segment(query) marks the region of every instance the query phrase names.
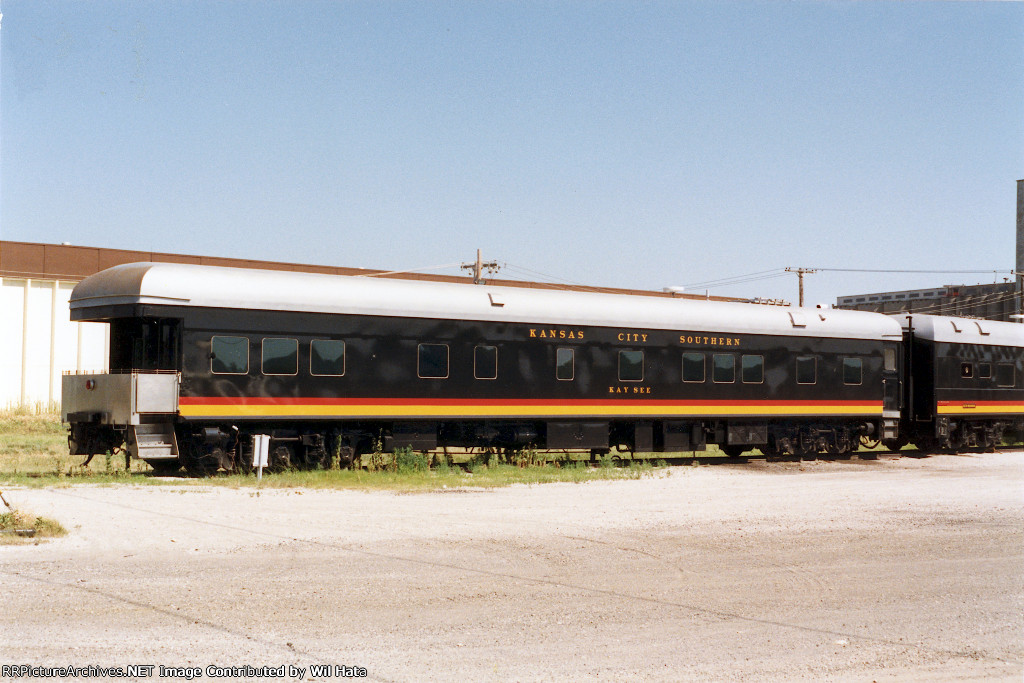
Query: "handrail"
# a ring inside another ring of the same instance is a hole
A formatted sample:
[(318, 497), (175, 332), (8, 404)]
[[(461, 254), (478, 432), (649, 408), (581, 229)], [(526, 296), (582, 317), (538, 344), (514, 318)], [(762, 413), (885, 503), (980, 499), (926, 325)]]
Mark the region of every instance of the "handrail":
[(128, 369), (116, 369), (114, 370), (101, 370), (97, 371), (77, 370), (68, 370), (63, 372), (62, 375), (70, 376), (85, 375), (121, 375), (125, 374), (156, 375), (168, 375), (181, 374), (176, 370), (150, 370)]

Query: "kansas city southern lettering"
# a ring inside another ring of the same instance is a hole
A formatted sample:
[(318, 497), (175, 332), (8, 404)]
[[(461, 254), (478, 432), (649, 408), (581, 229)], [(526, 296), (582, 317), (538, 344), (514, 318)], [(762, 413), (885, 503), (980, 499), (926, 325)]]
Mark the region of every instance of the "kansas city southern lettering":
[(718, 337), (698, 335), (679, 335), (679, 344), (706, 345), (729, 346), (740, 346), (740, 338), (726, 337)]
[(529, 338), (550, 339), (567, 339), (580, 340), (584, 339), (584, 330), (569, 330), (557, 328), (529, 328)]

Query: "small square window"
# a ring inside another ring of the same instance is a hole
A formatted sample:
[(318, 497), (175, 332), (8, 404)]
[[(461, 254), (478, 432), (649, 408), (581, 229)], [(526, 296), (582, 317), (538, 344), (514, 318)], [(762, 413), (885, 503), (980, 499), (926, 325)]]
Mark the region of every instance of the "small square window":
[(816, 357), (797, 357), (796, 362), (796, 379), (798, 384), (816, 384)]
[(705, 354), (699, 353), (688, 352), (683, 354), (682, 378), (684, 382), (703, 383), (706, 377), (705, 360)]
[(574, 349), (565, 347), (561, 347), (556, 349), (556, 379), (563, 381), (569, 381), (574, 379)]
[(762, 355), (743, 355), (741, 358), (741, 377), (743, 383), (763, 383), (764, 379), (764, 360)]
[(420, 343), (418, 347), (418, 377), (423, 378), (447, 378), (449, 374), (449, 348), (447, 344), (440, 344)]
[(340, 340), (312, 340), (310, 348), (310, 374), (316, 376), (341, 376), (345, 374), (345, 342)]
[(992, 375), (991, 363), (978, 363), (978, 377), (982, 379), (990, 379)]
[(265, 338), (262, 342), (262, 373), (266, 375), (293, 375), (297, 374), (298, 341), (294, 339), (278, 338)]
[(644, 355), (643, 351), (628, 350), (619, 350), (618, 377), (620, 381), (642, 381), (644, 377)]
[(1015, 369), (1014, 365), (1007, 363), (1000, 363), (996, 365), (995, 376), (997, 386), (1004, 387), (1011, 387), (1015, 386)]
[(474, 377), (477, 379), (496, 379), (497, 375), (497, 346), (477, 345), (474, 350)]
[(732, 354), (713, 354), (713, 382), (718, 383), (730, 383), (735, 381), (735, 356)]
[(974, 376), (973, 368), (973, 364), (969, 362), (964, 362), (960, 364), (960, 377), (964, 379), (968, 379)]
[(214, 336), (211, 341), (211, 372), (217, 374), (248, 374), (248, 351), (249, 341), (246, 337), (223, 336)]

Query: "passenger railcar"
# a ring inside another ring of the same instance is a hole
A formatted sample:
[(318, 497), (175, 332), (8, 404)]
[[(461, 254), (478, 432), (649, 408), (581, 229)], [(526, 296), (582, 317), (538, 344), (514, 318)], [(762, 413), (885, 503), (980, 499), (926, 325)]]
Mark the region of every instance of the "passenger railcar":
[(158, 469), (186, 468), (197, 473), (247, 468), (254, 434), (270, 434), (273, 465), (323, 466), (336, 456), (346, 464), (370, 449), (465, 447), (564, 449), (603, 453), (614, 447), (640, 452), (700, 451), (713, 442), (731, 456), (756, 447), (769, 454), (851, 451), (865, 439), (899, 439), (903, 331), (894, 319), (872, 313), (603, 294), (155, 263), (121, 265), (87, 278), (76, 287), (70, 301), (72, 320), (110, 322), (109, 373), (65, 376), (63, 402), (72, 454), (91, 454), (123, 446)]
[(924, 450), (954, 450), (965, 447), (991, 448), (999, 444), (1007, 430), (1020, 431), (1024, 413), (1024, 325), (997, 321), (913, 314), (899, 316), (904, 331), (906, 356), (904, 383), (907, 393), (903, 408), (902, 433), (890, 446), (899, 446), (909, 441)]

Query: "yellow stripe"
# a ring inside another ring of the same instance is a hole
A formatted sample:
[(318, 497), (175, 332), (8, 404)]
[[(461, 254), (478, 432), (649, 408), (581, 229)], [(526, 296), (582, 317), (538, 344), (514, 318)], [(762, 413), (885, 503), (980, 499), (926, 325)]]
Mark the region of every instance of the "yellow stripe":
[(187, 417), (286, 417), (309, 416), (345, 418), (380, 417), (482, 417), (649, 416), (760, 415), (770, 416), (839, 415), (881, 415), (882, 408), (880, 403), (876, 408), (833, 406), (766, 406), (762, 407), (740, 406), (626, 406), (622, 405), (600, 406), (503, 406), (365, 405), (332, 406), (328, 405), (240, 405), (236, 406), (198, 405), (181, 406), (180, 415)]
[(992, 406), (969, 404), (964, 405), (950, 406), (937, 406), (937, 414), (1005, 414), (1024, 413), (1024, 404), (1012, 405)]

